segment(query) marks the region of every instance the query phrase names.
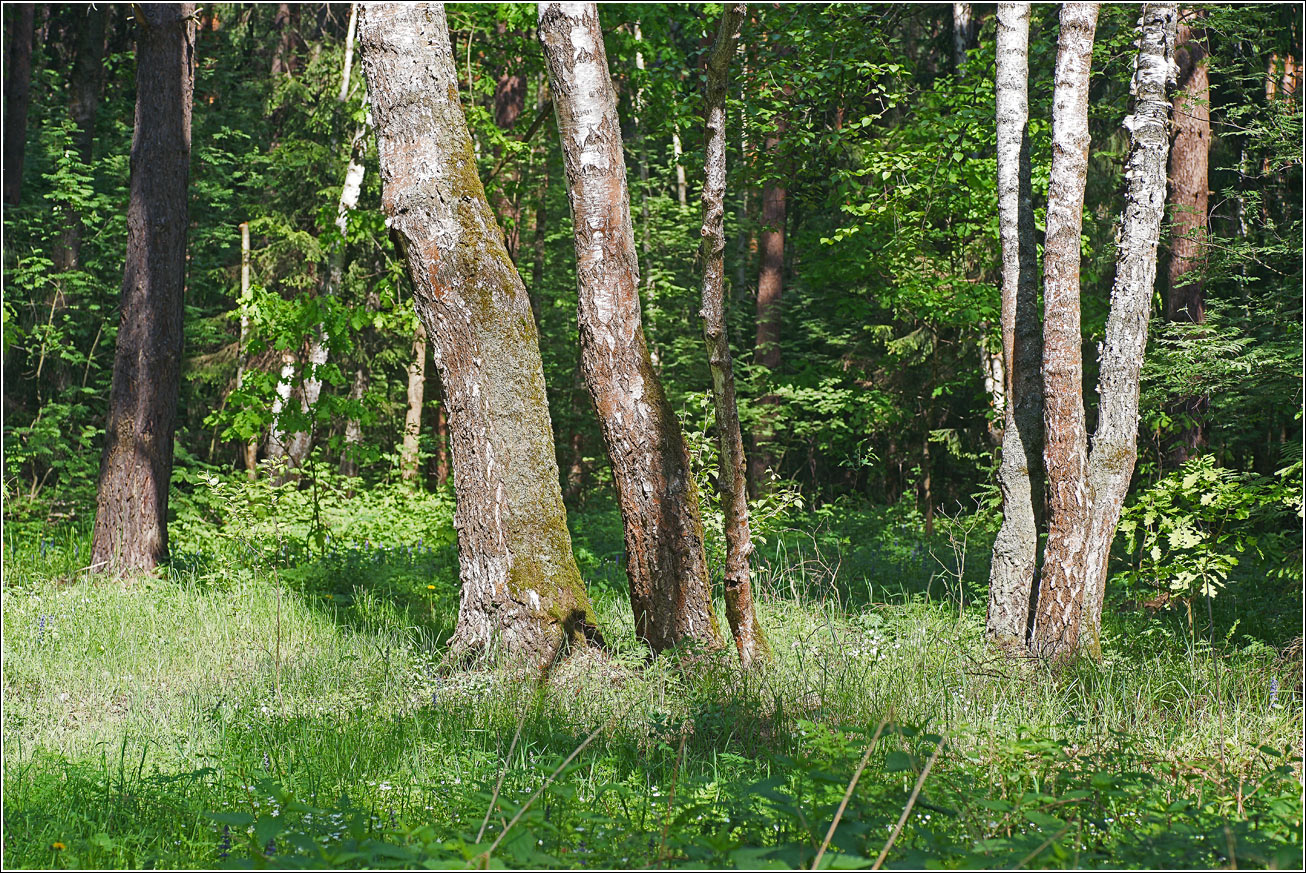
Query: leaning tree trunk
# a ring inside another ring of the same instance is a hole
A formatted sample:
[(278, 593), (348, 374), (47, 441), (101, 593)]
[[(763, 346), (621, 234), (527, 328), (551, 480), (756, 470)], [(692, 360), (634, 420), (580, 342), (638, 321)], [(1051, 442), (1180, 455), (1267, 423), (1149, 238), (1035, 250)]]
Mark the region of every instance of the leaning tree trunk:
[[(94, 128), (103, 82), (103, 56), (105, 44), (105, 25), (108, 11), (106, 6), (90, 6), (79, 18), (80, 35), (70, 85), (70, 116), (77, 129), (74, 138), (74, 146), (81, 163), (89, 166), (93, 159)], [(79, 266), (83, 226), (81, 218), (73, 204), (64, 202), (60, 243), (55, 249), (53, 260), (56, 271), (76, 270)]]
[(697, 493), (681, 429), (651, 362), (641, 322), (636, 255), (619, 121), (597, 10), (593, 4), (542, 3), (539, 26), (560, 135), (575, 236), (582, 366), (611, 464), (624, 523), (628, 578), (637, 634), (656, 654), (687, 639), (718, 648), (721, 640), (712, 604)]
[[(1166, 302), (1166, 317), (1169, 322), (1205, 323), (1203, 271), (1206, 248), (1211, 137), (1209, 75), (1205, 44), (1190, 23), (1201, 14), (1200, 10), (1186, 9), (1178, 26), (1175, 59), (1178, 63), (1178, 86), (1173, 109), (1173, 142), (1169, 158), (1170, 204), (1170, 253)], [(1202, 396), (1187, 396), (1177, 401), (1170, 411), (1173, 418), (1187, 421), (1169, 452), (1171, 462), (1178, 467), (1204, 443), (1202, 420), (1207, 404)]]
[(1085, 588), (1081, 636), (1095, 656), (1100, 655), (1100, 625), (1110, 550), (1136, 460), (1140, 381), (1157, 266), (1157, 252), (1166, 200), (1166, 174), (1169, 145), (1168, 124), (1171, 106), (1166, 94), (1167, 79), (1171, 81), (1178, 7), (1173, 4), (1146, 4), (1139, 25), (1139, 53), (1133, 82), (1134, 112), (1124, 123), (1131, 135), (1131, 149), (1125, 172), (1127, 188), (1113, 288), (1099, 375), (1099, 412), (1088, 469), (1089, 521), (1085, 554)]
[(127, 217), (128, 239), (122, 294), (121, 313), (98, 490), (91, 565), (119, 576), (150, 570), (167, 557), (167, 509), (183, 338), (183, 297), (186, 259), (187, 201), (194, 71), (194, 3), (137, 6), (137, 94)]
[(427, 334), (419, 318), (416, 326), (412, 347), (413, 359), (408, 368), (407, 404), (402, 445), (400, 456), (400, 475), (402, 481), (408, 482), (416, 480), (418, 470), (419, 450), (426, 372)]
[(581, 644), (596, 633), (594, 616), (574, 559), (560, 490), (537, 335), (524, 286), (510, 260), (479, 177), (470, 135), (458, 98), (457, 77), (442, 4), (375, 3), (362, 8), (360, 25), (362, 60), (374, 116), (382, 180), (384, 210), (404, 249), (415, 291), (415, 305), (433, 345), (433, 357), (445, 391), (457, 489), (456, 513), (462, 593), (451, 649), (455, 657), (495, 656), (546, 668), (568, 643)]
[(19, 203), (26, 138), (27, 118), (30, 101), (30, 88), (34, 26), (34, 3), (13, 4), (12, 11), (5, 15), (6, 35), (8, 40), (5, 75), (5, 111), (3, 145), (3, 204), (12, 205)]
[(1005, 406), (1002, 450), (998, 476), (1003, 498), (1003, 522), (993, 545), (986, 630), (996, 640), (1007, 643), (1024, 643), (1037, 571), (1038, 523), (1042, 501), (1042, 341), (1038, 311), (1037, 265), (1028, 133), (1028, 69), (1029, 3), (1002, 3), (997, 10), (996, 125), (999, 222), (1002, 252), (1002, 329), (1007, 401)]
[(766, 641), (756, 619), (751, 587), (749, 559), (753, 549), (749, 528), (745, 458), (737, 407), (733, 367), (727, 332), (724, 266), (724, 199), (726, 184), (726, 158), (725, 103), (729, 66), (746, 8), (742, 2), (726, 6), (708, 64), (705, 100), (705, 175), (703, 187), (702, 260), (703, 265), (702, 314), (713, 386), (713, 397), (720, 456), (719, 486), (726, 542), (726, 557), (724, 574), (726, 615), (743, 665), (747, 668), (768, 656)]
[(1036, 655), (1061, 658), (1077, 649), (1084, 592), (1084, 552), (1088, 505), (1085, 409), (1083, 405), (1079, 283), (1081, 225), (1089, 149), (1088, 99), (1091, 58), (1098, 8), (1097, 3), (1070, 3), (1062, 5), (1053, 99), (1053, 154), (1049, 185), (1044, 253), (1044, 342), (1043, 375), (1045, 430), (1044, 458), (1048, 485), (1047, 535), (1035, 619), (1030, 644)]

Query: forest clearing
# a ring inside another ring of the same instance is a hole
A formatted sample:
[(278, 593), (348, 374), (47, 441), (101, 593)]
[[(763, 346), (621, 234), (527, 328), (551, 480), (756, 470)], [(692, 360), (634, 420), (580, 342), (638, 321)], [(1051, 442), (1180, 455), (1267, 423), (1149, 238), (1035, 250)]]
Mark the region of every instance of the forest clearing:
[(1303, 508), (1301, 4), (146, 4), (4, 4), (3, 868), (255, 868), (1299, 869), (1303, 862)]

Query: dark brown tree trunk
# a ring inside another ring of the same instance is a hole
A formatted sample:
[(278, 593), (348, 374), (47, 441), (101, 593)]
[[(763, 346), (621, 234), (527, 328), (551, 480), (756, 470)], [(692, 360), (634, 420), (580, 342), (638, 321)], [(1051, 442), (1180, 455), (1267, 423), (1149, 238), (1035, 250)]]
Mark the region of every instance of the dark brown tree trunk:
[[(520, 176), (514, 158), (509, 157), (507, 166), (500, 175), (500, 181), (495, 198), (495, 210), (504, 228), (506, 247), (510, 257), (516, 263), (520, 246), (521, 234), (521, 214), (517, 188)], [(497, 78), (494, 96), (494, 114), (496, 126), (505, 131), (510, 130), (517, 122), (525, 107), (526, 79), (520, 72), (522, 58), (516, 57), (510, 63), (510, 68), (501, 70)], [(497, 24), (497, 33), (501, 38), (506, 35), (506, 23), (500, 20)], [(501, 158), (501, 149), (496, 148), (496, 158)]]
[(97, 568), (122, 576), (150, 570), (167, 558), (167, 509), (183, 338), (183, 305), (188, 217), (187, 195), (194, 72), (194, 3), (137, 5), (137, 99), (131, 161), (128, 239), (120, 318), (93, 537), (92, 564)]
[(457, 77), (442, 4), (376, 3), (363, 7), (360, 19), (362, 61), (372, 105), (380, 161), (384, 209), (406, 255), (417, 309), (431, 342), (447, 405), (458, 496), (456, 512), (462, 589), (459, 614), (450, 649), (455, 658), (496, 657), (547, 668), (568, 644), (581, 645), (597, 634), (594, 615), (574, 560), (560, 490), (538, 341), (525, 289), (509, 258), (478, 174), (472, 143), (458, 96)]
[(742, 2), (726, 6), (708, 64), (705, 100), (705, 177), (702, 192), (703, 213), (701, 259), (703, 266), (702, 313), (712, 379), (717, 435), (720, 451), (719, 494), (723, 512), (726, 553), (724, 574), (726, 615), (743, 665), (747, 669), (768, 656), (767, 644), (756, 618), (751, 588), (749, 559), (753, 550), (749, 527), (745, 457), (738, 415), (733, 367), (726, 323), (724, 202), (726, 183), (726, 144), (725, 101), (730, 62), (747, 7)]
[(636, 254), (619, 120), (597, 10), (593, 4), (540, 4), (539, 27), (559, 129), (575, 236), (582, 365), (613, 471), (625, 529), (628, 577), (637, 635), (657, 653), (688, 639), (717, 649), (722, 642), (713, 610), (697, 493), (680, 425), (664, 394), (649, 354), (641, 321)]
[[(94, 128), (103, 82), (103, 54), (105, 46), (105, 26), (108, 6), (95, 4), (78, 16), (80, 32), (70, 87), (70, 117), (78, 129), (73, 142), (80, 161), (89, 166), (93, 159)], [(60, 244), (55, 247), (53, 258), (56, 271), (61, 272), (79, 268), (83, 223), (72, 204), (62, 204), (63, 214)]]
[(282, 74), (292, 75), (296, 68), (296, 60), (293, 53), (294, 28), (298, 21), (299, 6), (296, 4), (280, 3), (273, 21), (273, 28), (279, 34), (271, 65), (271, 73), (274, 77)]
[(1135, 103), (1130, 123), (1131, 151), (1124, 171), (1127, 182), (1126, 201), (1121, 223), (1116, 273), (1100, 363), (1098, 420), (1088, 466), (1089, 520), (1085, 552), (1085, 588), (1081, 637), (1092, 656), (1100, 657), (1100, 627), (1110, 551), (1137, 457), (1140, 381), (1157, 267), (1157, 252), (1166, 197), (1166, 169), (1169, 140), (1167, 125), (1172, 108), (1165, 92), (1173, 61), (1177, 8), (1174, 4), (1146, 4), (1139, 27), (1138, 54), (1133, 83)]
[(413, 360), (408, 369), (407, 404), (402, 446), (400, 456), (400, 474), (403, 481), (410, 482), (416, 480), (418, 471), (419, 449), (426, 370), (427, 335), (419, 318), (415, 331), (412, 347)]
[(1062, 6), (1053, 100), (1053, 154), (1049, 186), (1044, 253), (1044, 341), (1043, 374), (1045, 429), (1044, 457), (1048, 488), (1047, 537), (1034, 624), (1030, 644), (1036, 655), (1060, 658), (1077, 651), (1084, 592), (1084, 553), (1089, 504), (1087, 485), (1087, 440), (1083, 400), (1079, 283), (1082, 215), (1089, 149), (1088, 112), (1089, 77), (1098, 3), (1070, 3)]
[(3, 166), (3, 203), (7, 205), (18, 204), (20, 197), (27, 129), (27, 116), (29, 108), (34, 26), (34, 3), (19, 3), (5, 8), (6, 42), (4, 145)]
[(997, 10), (997, 66), (996, 81), (999, 220), (1002, 251), (1002, 334), (1007, 396), (999, 477), (1003, 498), (1003, 524), (994, 542), (987, 616), (987, 631), (996, 641), (1022, 645), (1027, 631), (1030, 602), (1037, 574), (1038, 524), (1042, 508), (1042, 463), (1043, 421), (1041, 369), (1043, 352), (1038, 313), (1037, 267), (1028, 130), (1028, 49), (1030, 5), (1023, 3), (1001, 3)]
[[(781, 366), (782, 307), (787, 190), (783, 179), (773, 174), (764, 183), (762, 194), (760, 242), (754, 361), (773, 373)], [(754, 494), (767, 488), (767, 473), (775, 467), (777, 460), (774, 449), (774, 414), (768, 410), (759, 412), (753, 438), (753, 450), (749, 462), (749, 478)], [(775, 129), (765, 138), (764, 149), (775, 160), (786, 126), (784, 114), (777, 114)], [(763, 408), (775, 406), (779, 399), (769, 392), (756, 401)], [(791, 89), (785, 85), (784, 91), (787, 96)]]
[[(1208, 62), (1203, 33), (1194, 27), (1203, 12), (1198, 9), (1184, 9), (1179, 25), (1175, 57), (1178, 67), (1178, 85), (1173, 108), (1173, 140), (1169, 160), (1170, 253), (1166, 315), (1168, 321), (1201, 324), (1205, 322), (1203, 273), (1206, 247), (1211, 136)], [(1172, 415), (1186, 422), (1170, 452), (1171, 462), (1178, 467), (1204, 444), (1202, 419), (1206, 406), (1205, 398), (1192, 396), (1180, 400), (1171, 411)]]

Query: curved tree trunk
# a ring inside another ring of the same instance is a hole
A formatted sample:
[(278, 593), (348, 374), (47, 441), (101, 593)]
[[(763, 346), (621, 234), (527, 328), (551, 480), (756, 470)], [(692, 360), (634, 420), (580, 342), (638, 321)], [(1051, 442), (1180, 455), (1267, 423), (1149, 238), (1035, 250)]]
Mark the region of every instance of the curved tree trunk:
[(1049, 186), (1044, 254), (1044, 343), (1043, 372), (1045, 431), (1044, 459), (1048, 486), (1048, 530), (1031, 642), (1032, 651), (1047, 658), (1072, 654), (1078, 645), (1084, 589), (1084, 548), (1088, 507), (1085, 409), (1083, 404), (1079, 282), (1081, 226), (1089, 147), (1088, 104), (1090, 66), (1098, 9), (1097, 3), (1069, 3), (1062, 6), (1053, 100), (1053, 154)]
[(1002, 250), (1002, 335), (1007, 387), (1001, 459), (998, 475), (1003, 497), (1003, 524), (994, 542), (986, 628), (993, 639), (1009, 643), (1024, 643), (1037, 571), (1038, 521), (1042, 505), (1042, 341), (1038, 311), (1037, 264), (1031, 187), (1028, 129), (1028, 45), (1030, 6), (1024, 3), (1002, 3), (997, 8), (997, 163), (1000, 231)]
[(724, 576), (726, 615), (743, 665), (748, 668), (769, 655), (765, 638), (757, 623), (751, 589), (749, 558), (753, 550), (749, 528), (745, 459), (737, 407), (733, 367), (727, 332), (724, 266), (724, 199), (726, 184), (726, 145), (725, 102), (729, 65), (747, 6), (737, 3), (726, 6), (708, 64), (705, 107), (705, 176), (703, 188), (702, 258), (703, 267), (702, 314), (712, 380), (717, 434), (720, 451), (719, 493), (724, 517), (726, 556)]
[(721, 640), (713, 608), (696, 489), (683, 436), (651, 362), (641, 321), (636, 255), (619, 121), (597, 11), (593, 4), (542, 3), (539, 24), (560, 135), (575, 235), (582, 365), (612, 467), (624, 523), (629, 585), (637, 633), (657, 654), (685, 639), (720, 648)]
[(596, 632), (593, 612), (574, 560), (560, 490), (538, 341), (526, 291), (510, 259), (478, 175), (470, 134), (459, 101), (454, 61), (442, 4), (376, 3), (362, 8), (360, 24), (362, 61), (373, 109), (381, 169), (384, 210), (404, 249), (415, 291), (415, 305), (433, 345), (433, 357), (445, 390), (457, 488), (456, 514), (462, 589), (457, 625), (450, 646), (455, 657), (494, 656), (546, 668), (568, 643), (581, 644)]
[(1094, 655), (1100, 655), (1100, 626), (1110, 550), (1136, 460), (1140, 381), (1157, 266), (1157, 252), (1166, 200), (1166, 174), (1169, 139), (1167, 126), (1171, 108), (1165, 92), (1174, 54), (1177, 8), (1174, 4), (1146, 4), (1140, 24), (1138, 61), (1133, 82), (1135, 109), (1125, 123), (1131, 137), (1131, 149), (1125, 171), (1128, 187), (1121, 225), (1119, 251), (1099, 375), (1099, 413), (1088, 469), (1088, 490), (1091, 503), (1085, 557), (1084, 617), (1081, 635)]
[(194, 3), (137, 5), (137, 99), (131, 160), (128, 238), (120, 318), (93, 537), (92, 565), (120, 576), (150, 570), (167, 557), (167, 511), (183, 339), (183, 297), (186, 259), (187, 201), (194, 71)]
[(10, 205), (18, 203), (20, 196), (27, 127), (27, 116), (30, 103), (30, 84), (31, 80), (35, 3), (19, 3), (6, 8), (5, 21), (7, 44), (5, 79), (5, 111), (3, 145), (3, 204)]

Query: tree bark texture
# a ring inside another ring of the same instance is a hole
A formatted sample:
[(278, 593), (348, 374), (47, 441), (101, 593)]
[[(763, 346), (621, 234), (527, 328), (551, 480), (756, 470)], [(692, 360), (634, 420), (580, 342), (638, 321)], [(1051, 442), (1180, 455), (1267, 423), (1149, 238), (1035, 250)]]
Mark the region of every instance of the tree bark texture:
[(702, 313), (712, 381), (717, 434), (720, 451), (719, 492), (724, 518), (726, 553), (724, 575), (726, 615), (742, 663), (746, 669), (769, 656), (766, 640), (757, 622), (751, 589), (749, 558), (754, 550), (750, 537), (745, 454), (738, 414), (732, 360), (726, 325), (724, 199), (727, 179), (725, 102), (730, 62), (746, 10), (744, 3), (726, 5), (707, 67), (705, 103), (705, 174), (702, 195), (703, 212), (701, 260), (703, 264)]
[(1084, 587), (1084, 550), (1088, 507), (1085, 409), (1083, 404), (1079, 280), (1082, 216), (1089, 150), (1088, 101), (1091, 59), (1098, 9), (1097, 3), (1070, 3), (1062, 5), (1053, 97), (1053, 153), (1049, 186), (1044, 253), (1044, 342), (1043, 375), (1045, 430), (1044, 460), (1048, 487), (1047, 537), (1031, 644), (1035, 653), (1049, 658), (1070, 655), (1078, 646)]
[(137, 5), (137, 97), (130, 167), (130, 196), (127, 216), (128, 236), (120, 321), (99, 482), (91, 565), (119, 576), (148, 571), (167, 558), (167, 510), (182, 349), (192, 99), (194, 78), (194, 3)]
[(1125, 171), (1127, 187), (1114, 282), (1099, 375), (1099, 413), (1088, 466), (1089, 519), (1085, 553), (1085, 590), (1081, 635), (1094, 655), (1100, 655), (1100, 626), (1110, 550), (1135, 464), (1139, 411), (1140, 379), (1157, 268), (1157, 253), (1166, 201), (1166, 175), (1169, 140), (1168, 122), (1171, 108), (1166, 91), (1167, 81), (1171, 81), (1178, 7), (1173, 4), (1145, 4), (1139, 24), (1138, 58), (1133, 82), (1134, 112), (1124, 121), (1132, 141)]
[(638, 270), (615, 92), (610, 79), (597, 9), (593, 4), (540, 3), (539, 26), (561, 140), (569, 201), (575, 230), (582, 366), (611, 464), (624, 523), (628, 577), (637, 635), (657, 653), (688, 639), (716, 649), (722, 644), (712, 604), (698, 497), (683, 436), (651, 362), (641, 321)]
[(419, 318), (416, 327), (412, 347), (413, 359), (408, 368), (407, 401), (402, 447), (400, 455), (400, 473), (402, 481), (415, 481), (418, 472), (419, 448), (426, 370), (427, 334)]
[(580, 645), (597, 635), (594, 616), (574, 559), (560, 490), (538, 341), (526, 291), (507, 253), (479, 176), (471, 139), (459, 99), (454, 60), (442, 4), (375, 3), (362, 8), (360, 21), (361, 53), (376, 130), (385, 212), (404, 249), (415, 291), (415, 304), (432, 344), (433, 359), (444, 387), (457, 488), (456, 513), (462, 590), (457, 624), (450, 644), (453, 657), (493, 656), (546, 668), (568, 643)]
[(986, 628), (993, 639), (1009, 643), (1024, 643), (1038, 566), (1038, 523), (1043, 501), (1042, 455), (1043, 413), (1041, 372), (1043, 351), (1038, 306), (1036, 241), (1032, 200), (1028, 128), (1028, 52), (1030, 5), (1024, 3), (1002, 3), (997, 8), (996, 128), (999, 220), (1002, 255), (1002, 330), (1007, 399), (998, 479), (1003, 497), (1003, 523), (994, 542)]
[(34, 3), (19, 3), (6, 10), (6, 30), (9, 44), (5, 74), (5, 102), (3, 172), (3, 204), (16, 205), (20, 198), (28, 112), (30, 104), (30, 90), (34, 27)]
[[(70, 117), (77, 129), (74, 139), (74, 146), (81, 162), (89, 166), (93, 159), (94, 127), (103, 84), (103, 60), (107, 6), (90, 6), (79, 17), (80, 31), (70, 86)], [(54, 249), (53, 259), (56, 272), (78, 269), (80, 261), (80, 250), (83, 228), (82, 221), (72, 204), (66, 203), (62, 205), (63, 215), (60, 244)]]

